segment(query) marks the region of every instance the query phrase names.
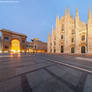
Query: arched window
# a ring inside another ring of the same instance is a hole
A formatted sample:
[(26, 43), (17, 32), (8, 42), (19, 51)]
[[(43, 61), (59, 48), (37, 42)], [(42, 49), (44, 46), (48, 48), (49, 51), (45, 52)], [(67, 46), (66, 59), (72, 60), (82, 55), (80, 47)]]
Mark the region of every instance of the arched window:
[(82, 42), (83, 41), (85, 40), (85, 36), (84, 34), (81, 38)]
[(9, 37), (4, 37), (4, 40), (7, 41), (9, 40)]
[(61, 39), (63, 39), (63, 35), (61, 35)]
[(75, 52), (75, 48), (73, 46), (71, 49), (71, 53), (74, 53)]
[(81, 53), (85, 53), (85, 46), (82, 46), (81, 49)]
[(65, 52), (64, 51), (64, 47), (62, 45), (61, 47), (61, 53)]
[(74, 42), (74, 38), (73, 37), (71, 41)]

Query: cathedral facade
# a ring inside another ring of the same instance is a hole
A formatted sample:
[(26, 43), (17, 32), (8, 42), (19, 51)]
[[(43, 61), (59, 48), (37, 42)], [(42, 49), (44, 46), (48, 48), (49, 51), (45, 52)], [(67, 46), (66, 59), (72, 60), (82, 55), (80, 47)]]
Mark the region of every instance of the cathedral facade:
[(62, 16), (60, 20), (58, 16), (56, 19), (56, 26), (54, 31), (53, 26), (52, 24), (52, 33), (51, 37), (49, 33), (48, 36), (48, 53), (74, 53), (78, 54), (85, 53), (92, 54), (92, 24), (91, 9), (89, 8), (88, 16), (88, 20), (87, 24), (81, 21), (78, 14), (78, 9), (76, 9), (76, 15), (74, 19), (71, 15), (70, 17), (69, 9), (69, 7), (66, 11), (65, 9), (65, 16)]

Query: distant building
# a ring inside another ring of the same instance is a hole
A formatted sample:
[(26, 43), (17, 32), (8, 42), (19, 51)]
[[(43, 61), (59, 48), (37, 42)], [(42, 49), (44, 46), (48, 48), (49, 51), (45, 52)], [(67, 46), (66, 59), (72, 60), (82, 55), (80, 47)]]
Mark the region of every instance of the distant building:
[(29, 43), (27, 40), (26, 45), (26, 52), (33, 52), (33, 49), (30, 41)]
[[(15, 32), (5, 29), (1, 29), (3, 30), (0, 30), (2, 34), (0, 43), (2, 48), (2, 51), (5, 52), (14, 52), (14, 53), (18, 52), (22, 52), (26, 51), (26, 40), (27, 36), (24, 34), (22, 34)], [(1, 45), (1, 43), (2, 43), (2, 44)]]
[(78, 14), (78, 9), (76, 9), (76, 16), (74, 19), (71, 15), (70, 17), (69, 8), (68, 8), (67, 12), (65, 9), (65, 16), (62, 16), (60, 20), (58, 16), (56, 20), (56, 26), (54, 31), (53, 26), (52, 27), (52, 33), (51, 37), (49, 33), (48, 36), (48, 53), (74, 53), (79, 54), (84, 53), (91, 54), (92, 56), (92, 22), (91, 9), (89, 9), (88, 18), (88, 22), (87, 24), (81, 21)]
[[(42, 53), (47, 52), (47, 43), (41, 41), (37, 38), (33, 39), (32, 38), (32, 42), (28, 42), (27, 45), (27, 51), (32, 52)], [(29, 48), (29, 49), (28, 50), (28, 48)]]

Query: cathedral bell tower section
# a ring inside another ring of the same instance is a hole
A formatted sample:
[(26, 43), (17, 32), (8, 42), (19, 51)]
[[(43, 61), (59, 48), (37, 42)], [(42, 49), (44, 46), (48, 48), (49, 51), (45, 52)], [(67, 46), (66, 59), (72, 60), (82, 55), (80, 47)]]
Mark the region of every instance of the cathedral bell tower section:
[(80, 24), (79, 26), (80, 22), (80, 21), (78, 13), (78, 9), (77, 7), (76, 12), (75, 25), (75, 35), (76, 33), (75, 38), (75, 52), (76, 54), (81, 53), (80, 50), (80, 45), (79, 47), (80, 43), (80, 34), (79, 36), (80, 32)]
[(65, 34), (64, 41), (65, 39), (64, 46), (64, 53), (70, 53), (70, 48), (71, 40), (70, 36), (71, 34), (70, 21), (70, 16), (69, 9), (68, 7), (67, 14), (66, 16), (65, 14)]
[(88, 20), (88, 34), (87, 32), (88, 38), (88, 53), (91, 54), (92, 54), (92, 20), (91, 13), (91, 9), (89, 7)]
[(60, 33), (60, 29), (59, 20), (59, 16), (57, 16), (56, 21), (56, 26), (55, 30), (56, 38), (56, 53), (60, 53), (60, 43), (59, 42), (60, 38), (59, 37)]

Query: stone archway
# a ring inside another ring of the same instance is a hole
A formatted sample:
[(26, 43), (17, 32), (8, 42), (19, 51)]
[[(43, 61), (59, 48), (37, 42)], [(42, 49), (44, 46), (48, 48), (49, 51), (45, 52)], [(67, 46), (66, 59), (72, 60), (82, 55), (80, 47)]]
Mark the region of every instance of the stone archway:
[(85, 53), (85, 46), (82, 46), (81, 49), (81, 53)]
[(11, 42), (11, 51), (12, 53), (16, 53), (20, 52), (20, 41), (17, 39), (12, 39)]

